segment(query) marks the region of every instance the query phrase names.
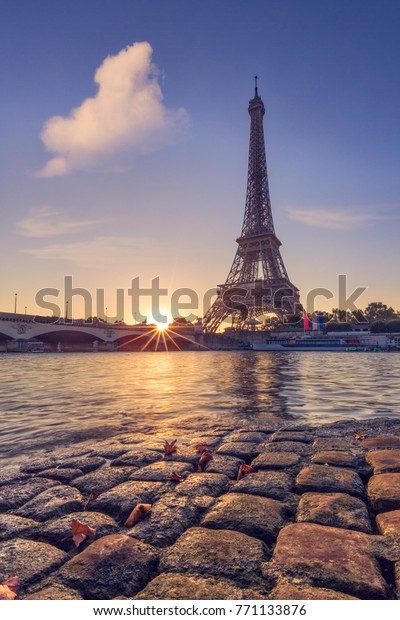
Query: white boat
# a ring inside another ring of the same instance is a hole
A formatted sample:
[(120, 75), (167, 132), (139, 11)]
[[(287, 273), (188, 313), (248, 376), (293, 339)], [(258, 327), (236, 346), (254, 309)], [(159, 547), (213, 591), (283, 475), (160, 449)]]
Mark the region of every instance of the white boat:
[(251, 348), (255, 351), (334, 351), (341, 351), (356, 350), (357, 347), (348, 344), (341, 339), (337, 338), (302, 337), (293, 339), (269, 340), (263, 343), (253, 343)]
[(31, 342), (28, 344), (27, 351), (25, 352), (36, 353), (44, 353), (45, 351), (45, 346), (43, 342)]

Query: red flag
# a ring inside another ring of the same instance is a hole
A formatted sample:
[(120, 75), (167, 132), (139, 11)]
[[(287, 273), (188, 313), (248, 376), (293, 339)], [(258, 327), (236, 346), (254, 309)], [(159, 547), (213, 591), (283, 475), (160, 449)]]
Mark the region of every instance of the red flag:
[(303, 316), (304, 326), (304, 330), (308, 330), (309, 328), (309, 319), (308, 315), (304, 310)]

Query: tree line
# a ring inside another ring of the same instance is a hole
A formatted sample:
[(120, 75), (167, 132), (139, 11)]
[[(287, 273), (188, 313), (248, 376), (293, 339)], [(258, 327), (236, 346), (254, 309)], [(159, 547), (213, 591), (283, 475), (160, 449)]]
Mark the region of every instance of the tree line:
[[(370, 302), (364, 310), (360, 309), (352, 312), (347, 311), (337, 308), (333, 308), (331, 312), (321, 311), (317, 311), (312, 315), (308, 315), (310, 323), (317, 320), (318, 316), (322, 317), (322, 322), (328, 331), (350, 331), (357, 327), (364, 325), (369, 328), (372, 333), (394, 333), (400, 332), (400, 312), (381, 302)], [(304, 327), (304, 316), (298, 312), (298, 314), (288, 318), (288, 323), (300, 327)]]

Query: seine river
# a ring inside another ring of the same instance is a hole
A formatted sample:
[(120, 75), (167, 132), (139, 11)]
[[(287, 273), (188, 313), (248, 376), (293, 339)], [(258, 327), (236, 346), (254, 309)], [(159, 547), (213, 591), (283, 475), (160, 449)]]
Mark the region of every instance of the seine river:
[(34, 447), (41, 448), (52, 443), (106, 435), (110, 431), (136, 424), (149, 424), (161, 418), (166, 420), (193, 414), (229, 422), (238, 417), (253, 420), (274, 416), (281, 418), (321, 423), (347, 418), (365, 418), (379, 416), (400, 417), (400, 354), (396, 353), (206, 352), (148, 353), (33, 354), (0, 354), (0, 451), (5, 455)]

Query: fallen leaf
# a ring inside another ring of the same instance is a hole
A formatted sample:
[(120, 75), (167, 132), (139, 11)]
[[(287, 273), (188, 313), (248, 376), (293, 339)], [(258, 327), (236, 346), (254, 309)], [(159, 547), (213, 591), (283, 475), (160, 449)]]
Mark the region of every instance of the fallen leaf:
[(165, 441), (164, 446), (164, 453), (165, 455), (169, 455), (177, 451), (177, 448), (175, 444), (176, 444), (177, 440), (176, 439), (170, 443), (167, 441)]
[(7, 581), (0, 585), (0, 600), (14, 600), (17, 596), (17, 591), (20, 586), (20, 580), (17, 576), (13, 576), (7, 580)]
[(137, 504), (130, 514), (125, 523), (125, 527), (131, 527), (148, 516), (150, 515), (152, 506), (151, 504)]
[(198, 452), (208, 451), (212, 449), (212, 446), (209, 445), (204, 443), (200, 443), (195, 446), (195, 450)]
[(87, 500), (84, 505), (84, 509), (85, 511), (87, 510), (89, 505), (93, 500), (97, 499), (100, 495), (100, 493), (90, 493), (90, 494)]
[(182, 482), (184, 479), (184, 477), (180, 476), (177, 472), (173, 471), (169, 476), (168, 479), (172, 481), (178, 482)]
[(209, 460), (213, 459), (213, 457), (211, 453), (207, 451), (204, 451), (198, 462), (198, 467), (197, 471), (199, 472), (203, 472), (206, 464)]
[(365, 434), (359, 433), (361, 434), (356, 434), (354, 435), (354, 439), (359, 440), (363, 440), (368, 436)]
[(237, 480), (239, 480), (248, 475), (255, 472), (254, 468), (250, 466), (245, 464), (241, 464), (239, 468), (238, 473)]
[(71, 520), (72, 537), (76, 547), (79, 547), (82, 542), (88, 537), (95, 538), (96, 536), (96, 530), (95, 530), (84, 523), (76, 519)]

